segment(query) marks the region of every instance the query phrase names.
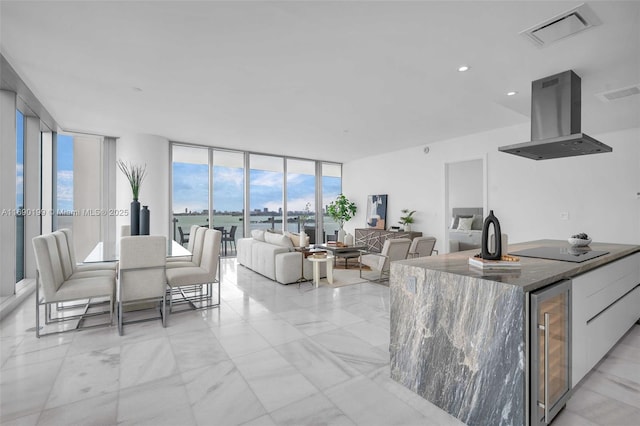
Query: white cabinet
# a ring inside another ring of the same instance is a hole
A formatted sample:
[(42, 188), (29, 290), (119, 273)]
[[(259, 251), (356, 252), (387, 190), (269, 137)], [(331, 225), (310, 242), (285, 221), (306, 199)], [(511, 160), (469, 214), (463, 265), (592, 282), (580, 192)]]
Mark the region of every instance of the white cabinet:
[(572, 278), (572, 383), (574, 387), (589, 372), (640, 317), (640, 253), (636, 253), (581, 275)]

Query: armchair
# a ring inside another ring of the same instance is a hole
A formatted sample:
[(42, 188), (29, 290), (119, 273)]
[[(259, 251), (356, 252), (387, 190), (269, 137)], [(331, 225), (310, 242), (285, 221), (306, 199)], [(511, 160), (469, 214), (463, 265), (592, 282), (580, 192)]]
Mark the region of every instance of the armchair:
[(165, 273), (166, 255), (166, 236), (130, 236), (121, 238), (120, 247), (120, 258), (118, 271), (117, 304), (118, 330), (121, 336), (123, 332), (123, 306), (128, 303), (161, 300), (160, 310), (163, 327), (166, 327), (166, 277)]
[[(390, 263), (393, 261), (406, 259), (411, 244), (411, 240), (407, 238), (398, 238), (396, 239), (389, 239), (385, 240), (381, 253), (363, 252), (359, 258), (359, 272), (360, 278), (380, 282), (388, 279), (390, 271)], [(378, 275), (377, 279), (370, 279), (363, 276), (363, 266), (367, 266)]]
[(417, 237), (412, 240), (411, 245), (409, 249), (408, 258), (412, 258), (430, 256), (435, 252), (437, 255), (437, 251), (434, 248), (436, 241), (436, 237), (426, 236), (424, 237)]

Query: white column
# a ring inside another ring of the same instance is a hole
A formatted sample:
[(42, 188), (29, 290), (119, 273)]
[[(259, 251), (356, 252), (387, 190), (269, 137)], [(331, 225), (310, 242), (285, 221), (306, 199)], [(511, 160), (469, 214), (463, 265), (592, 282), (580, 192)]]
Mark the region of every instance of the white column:
[(87, 212), (99, 211), (102, 206), (102, 178), (101, 161), (102, 137), (83, 135), (74, 135), (73, 140), (73, 171), (74, 175), (73, 188), (73, 206), (78, 215), (73, 217), (73, 236), (77, 259), (81, 261), (86, 257), (101, 239), (101, 221), (103, 217)]
[[(168, 139), (153, 135), (140, 134), (121, 137), (116, 143), (116, 160), (120, 159), (135, 165), (146, 165), (146, 176), (141, 186), (139, 200), (141, 206), (148, 205), (150, 212), (150, 234), (167, 236), (169, 239), (170, 220), (169, 191), (169, 143)], [(118, 170), (116, 174), (116, 195), (117, 209), (129, 210), (132, 199), (132, 194), (130, 186), (124, 174)], [(116, 231), (119, 232), (120, 226), (129, 224), (129, 217), (118, 217)]]
[[(41, 211), (41, 170), (40, 166), (41, 154), (40, 133), (40, 121), (39, 117), (25, 116), (24, 167), (24, 200), (25, 208), (30, 212), (36, 212)], [(41, 234), (41, 219), (45, 221), (49, 217), (36, 215), (26, 215), (24, 225), (24, 240), (25, 278), (35, 278), (36, 272), (35, 256), (32, 247), (32, 239)]]
[(16, 217), (14, 213), (16, 208), (16, 158), (17, 154), (16, 145), (16, 93), (0, 90), (0, 210), (6, 210), (0, 216), (0, 233), (2, 237), (0, 241), (0, 296), (10, 296), (15, 294), (16, 262)]

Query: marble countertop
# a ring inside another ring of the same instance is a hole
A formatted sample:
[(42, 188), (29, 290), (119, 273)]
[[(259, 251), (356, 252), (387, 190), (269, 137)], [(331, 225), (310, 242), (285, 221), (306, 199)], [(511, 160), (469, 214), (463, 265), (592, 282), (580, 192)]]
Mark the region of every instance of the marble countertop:
[[(521, 268), (513, 271), (483, 271), (468, 265), (468, 258), (478, 253), (479, 249), (401, 261), (396, 263), (465, 276), (479, 278), (513, 285), (522, 288), (522, 292), (530, 292), (566, 278), (570, 278), (639, 251), (640, 245), (630, 245), (592, 242), (589, 246), (592, 250), (603, 251), (608, 251), (608, 254), (579, 263), (524, 257), (520, 257)], [(538, 247), (570, 247), (567, 241), (559, 240), (538, 240), (529, 242), (514, 244), (509, 244), (509, 252)]]

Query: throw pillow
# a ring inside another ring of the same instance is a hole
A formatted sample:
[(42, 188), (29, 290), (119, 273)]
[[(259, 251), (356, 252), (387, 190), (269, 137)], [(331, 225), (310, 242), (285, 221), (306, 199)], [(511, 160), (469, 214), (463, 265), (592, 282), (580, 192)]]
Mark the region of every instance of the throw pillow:
[(456, 215), (453, 219), (451, 226), (451, 229), (458, 229), (459, 221), (462, 218), (471, 218), (474, 216), (472, 215)]
[(460, 218), (459, 221), (457, 229), (460, 230), (471, 230), (471, 228), (473, 221), (473, 217), (469, 217), (471, 218)]
[(483, 228), (483, 222), (484, 224), (483, 216), (480, 214), (474, 214), (473, 217), (473, 221), (471, 229), (474, 230), (482, 230)]
[(287, 235), (291, 240), (294, 247), (308, 247), (309, 245), (309, 237), (308, 235), (306, 236), (304, 242), (303, 240), (304, 245), (301, 245), (300, 238), (300, 234), (290, 232), (286, 232), (285, 235)]
[(283, 247), (290, 248), (294, 248), (291, 238), (285, 235), (281, 234), (267, 232), (265, 235), (265, 242)]
[(265, 241), (265, 234), (264, 230), (261, 230), (255, 229), (251, 231), (251, 235), (254, 240), (261, 241)]

